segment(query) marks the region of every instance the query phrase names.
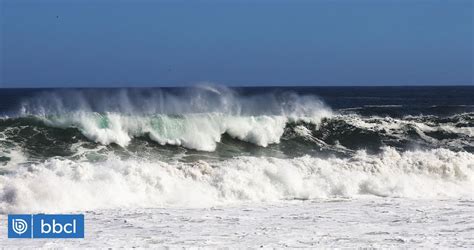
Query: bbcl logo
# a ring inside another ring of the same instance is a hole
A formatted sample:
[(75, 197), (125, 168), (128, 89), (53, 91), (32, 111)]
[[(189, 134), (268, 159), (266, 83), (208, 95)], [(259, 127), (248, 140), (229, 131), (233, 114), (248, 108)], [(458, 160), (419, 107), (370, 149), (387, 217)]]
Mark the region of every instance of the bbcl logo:
[(8, 234), (9, 238), (12, 238), (9, 231), (13, 231), (18, 237), (13, 237), (16, 238), (31, 238), (31, 215), (15, 215), (14, 214), (12, 219), (11, 217), (12, 215), (9, 215), (8, 220), (9, 226), (9, 230)]
[(8, 238), (84, 238), (84, 215), (80, 214), (72, 215), (36, 214), (37, 215), (23, 214), (13, 214), (8, 216)]

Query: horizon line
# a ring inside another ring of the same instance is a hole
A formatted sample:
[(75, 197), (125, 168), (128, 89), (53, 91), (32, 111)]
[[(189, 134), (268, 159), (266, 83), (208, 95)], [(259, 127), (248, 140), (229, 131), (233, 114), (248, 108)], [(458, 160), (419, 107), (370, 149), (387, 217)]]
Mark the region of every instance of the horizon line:
[(46, 86), (3, 86), (0, 83), (0, 89), (77, 89), (82, 88), (99, 89), (122, 88), (177, 88), (196, 87), (204, 85), (223, 86), (225, 87), (236, 88), (242, 87), (240, 88), (277, 87), (285, 87), (283, 88), (292, 87), (474, 87), (474, 83), (467, 83), (450, 85), (446, 84), (395, 84), (373, 85), (354, 84), (354, 85), (345, 84), (337, 85), (324, 85), (326, 84), (316, 85), (298, 84), (294, 85), (276, 84), (277, 85), (267, 84), (244, 84), (240, 85), (236, 84), (221, 84), (209, 82), (200, 82), (202, 83), (186, 84), (179, 84), (171, 85), (173, 84), (152, 85), (148, 86), (144, 85), (132, 86), (121, 86), (118, 84), (114, 86)]

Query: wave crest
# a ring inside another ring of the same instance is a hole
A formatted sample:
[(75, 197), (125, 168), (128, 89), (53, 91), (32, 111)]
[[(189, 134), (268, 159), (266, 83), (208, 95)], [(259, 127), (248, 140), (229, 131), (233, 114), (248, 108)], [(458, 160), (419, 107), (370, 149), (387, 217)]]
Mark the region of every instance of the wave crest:
[[(146, 136), (162, 145), (177, 145), (192, 149), (204, 151), (214, 151), (223, 134), (227, 134), (231, 137), (265, 147), (274, 143), (278, 143), (290, 118), (283, 116), (230, 116), (219, 113), (193, 114), (175, 116), (161, 115), (143, 117), (139, 116), (128, 116), (112, 113), (101, 114), (81, 112), (60, 116), (39, 117), (43, 122), (49, 126), (63, 128), (77, 128), (89, 139), (104, 144), (114, 143), (124, 147), (128, 145), (133, 137)], [(307, 118), (317, 124), (324, 116)]]

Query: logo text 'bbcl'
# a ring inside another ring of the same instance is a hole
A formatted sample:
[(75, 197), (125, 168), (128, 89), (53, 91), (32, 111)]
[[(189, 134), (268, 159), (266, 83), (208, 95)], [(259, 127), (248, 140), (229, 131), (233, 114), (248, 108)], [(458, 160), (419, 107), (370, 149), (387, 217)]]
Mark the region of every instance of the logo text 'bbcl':
[(61, 215), (49, 214), (37, 214), (33, 215), (25, 214), (13, 214), (8, 216), (8, 237), (11, 238), (84, 238), (84, 215), (80, 214)]

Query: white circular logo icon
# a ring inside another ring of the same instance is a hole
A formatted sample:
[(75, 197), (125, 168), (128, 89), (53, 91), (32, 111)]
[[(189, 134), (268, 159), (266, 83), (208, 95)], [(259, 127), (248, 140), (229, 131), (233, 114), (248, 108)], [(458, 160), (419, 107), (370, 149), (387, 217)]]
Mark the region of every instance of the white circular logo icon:
[(28, 225), (26, 221), (22, 219), (13, 219), (12, 222), (12, 228), (14, 232), (20, 235), (26, 232), (28, 228)]

